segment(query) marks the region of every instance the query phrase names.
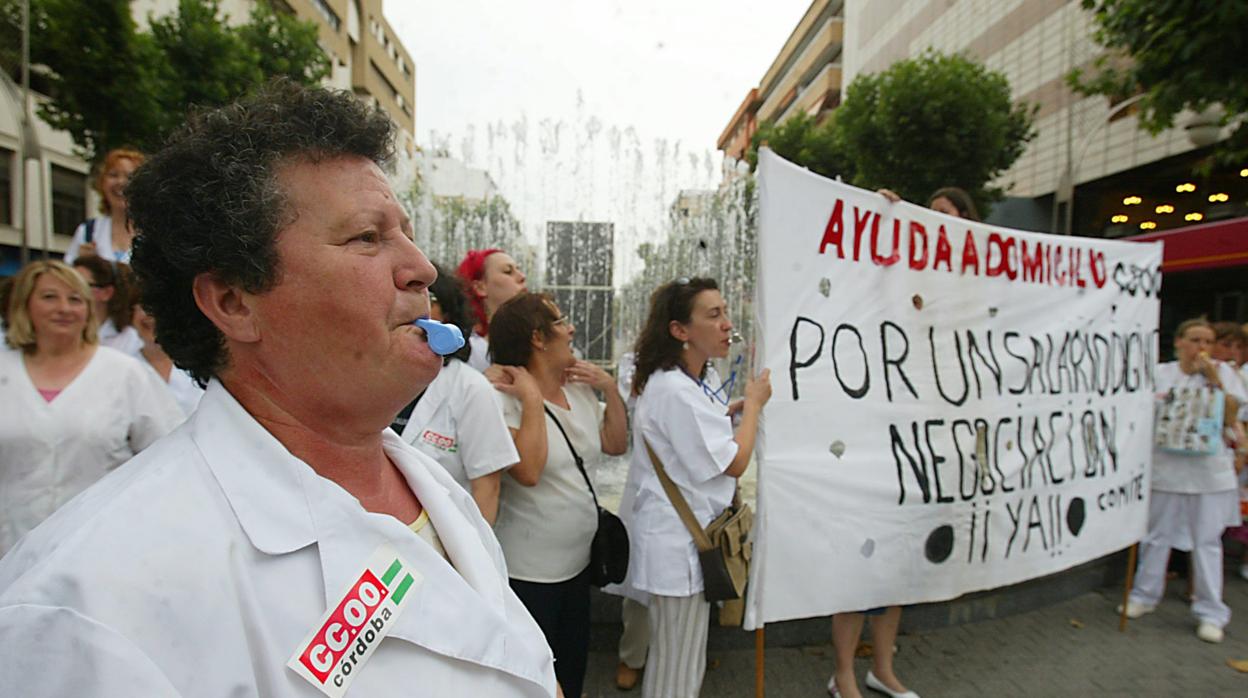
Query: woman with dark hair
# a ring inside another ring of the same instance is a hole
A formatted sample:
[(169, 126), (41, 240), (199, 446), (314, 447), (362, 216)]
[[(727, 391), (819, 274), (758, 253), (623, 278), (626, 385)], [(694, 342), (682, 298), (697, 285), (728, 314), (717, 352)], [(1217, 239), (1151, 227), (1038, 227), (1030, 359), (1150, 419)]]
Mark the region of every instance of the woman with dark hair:
[[(556, 657), (555, 672), (566, 696), (581, 696), (587, 660), (590, 623), (589, 575), (590, 546), (597, 529), (597, 511), (586, 468), (603, 454), (620, 455), (627, 450), (627, 413), (611, 374), (572, 355), (574, 327), (545, 294), (521, 293), (499, 307), (489, 326), (493, 365), (486, 374), (503, 395), (504, 418), (513, 436), (520, 458), (503, 482), (499, 517), (495, 530), (507, 561), (511, 585), (541, 627)], [(606, 399), (601, 405), (595, 389)]]
[[(465, 490), (469, 491), (485, 519), (492, 524), (497, 519), (501, 474), (520, 459), (503, 418), (498, 394), (484, 376), (466, 365), (473, 347), (466, 343), (459, 351), (443, 358), (443, 367), (434, 380), (396, 419), (393, 427), (406, 441), (438, 462)], [(471, 330), (472, 320), (468, 313), (467, 299), (457, 278), (434, 263), (438, 276), (429, 289), (431, 319), (458, 326), (466, 336)]]
[[(760, 412), (772, 393), (768, 370), (746, 384), (744, 400), (727, 407), (704, 382), (709, 359), (727, 357), (733, 328), (725, 302), (713, 279), (680, 279), (659, 287), (652, 296), (649, 313), (636, 345), (634, 444), (626, 490), (637, 484), (634, 504), (623, 510), (631, 539), (630, 568), (624, 587), (649, 594), (650, 647), (642, 683), (644, 697), (698, 696), (704, 672), (710, 605), (704, 598), (702, 572), (692, 537), (663, 488), (646, 448), (651, 448), (703, 527), (731, 505), (739, 477), (746, 471), (754, 446)], [(731, 415), (739, 412), (742, 419), (734, 434)]]
[[(928, 208), (944, 214), (977, 222), (981, 220), (980, 216), (972, 198), (966, 191), (958, 187), (949, 186), (938, 189), (929, 196)], [(876, 191), (891, 202), (902, 201), (901, 197), (890, 189), (880, 189)]]
[(389, 116), (351, 94), (277, 80), (225, 108), (197, 110), (137, 172), (126, 191), (136, 229), (133, 263), (165, 352), (208, 388), (188, 422), (62, 508), (0, 561), (0, 656), (38, 656), (53, 672), (5, 671), (4, 694), (38, 698), (60, 695), (259, 695), (289, 697), (323, 691), (382, 698), (407, 695), (551, 698), (557, 695), (553, 658), (541, 630), (507, 583), (507, 568), (496, 538), (471, 497), (438, 465), (387, 428), (398, 411), (433, 381), (443, 364), (417, 320), (430, 314), (428, 290), (437, 273), (413, 240), (411, 223), (387, 176), (396, 130)]
[(130, 299), (131, 291), (131, 274), (128, 266), (124, 264), (114, 264), (96, 255), (81, 255), (73, 263), (73, 267), (83, 278), (90, 288), (95, 312), (93, 314), (100, 344), (116, 349), (128, 355), (137, 356), (144, 345), (142, 339), (132, 324)]
[(496, 311), (501, 305), (526, 289), (526, 276), (511, 256), (497, 248), (468, 251), (458, 267), (458, 275), (463, 283), (475, 320), (472, 332), (466, 334), (473, 350), (467, 364), (482, 372), (489, 366), (488, 341), (490, 321)]
[(117, 148), (110, 151), (105, 155), (92, 186), (101, 195), (100, 212), (105, 215), (85, 221), (77, 227), (64, 257), (66, 263), (73, 264), (80, 255), (97, 255), (111, 262), (129, 263), (134, 235), (134, 229), (128, 218), (125, 190), (131, 175), (144, 161), (144, 155), (136, 150), (125, 148)]
[(157, 341), (155, 320), (143, 307), (142, 295), (136, 284), (130, 293), (131, 326), (138, 334), (142, 341), (142, 346), (136, 357), (145, 365), (151, 369), (168, 389), (180, 408), (183, 415), (188, 416), (194, 412), (204, 394), (204, 388), (197, 384), (188, 372), (176, 366), (173, 361)]
[(174, 428), (183, 418), (178, 406), (159, 382), (134, 359), (98, 344), (88, 288), (80, 276), (60, 261), (38, 261), (28, 264), (16, 277), (9, 303), (7, 345), (0, 353), (0, 553), (4, 554), (18, 539), (87, 487)]

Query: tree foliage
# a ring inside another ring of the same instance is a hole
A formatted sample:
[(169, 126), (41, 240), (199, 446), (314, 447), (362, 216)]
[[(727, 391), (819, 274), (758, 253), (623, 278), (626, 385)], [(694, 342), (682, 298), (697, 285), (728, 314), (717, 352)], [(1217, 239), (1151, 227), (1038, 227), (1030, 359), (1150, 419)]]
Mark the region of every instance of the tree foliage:
[[(286, 76), (304, 84), (314, 84), (329, 73), (328, 60), (317, 44), (317, 27), (273, 10), (265, 0), (257, 3), (248, 23), (235, 27), (227, 26), (218, 0), (180, 0), (176, 13), (150, 20), (150, 30), (139, 32), (133, 18), (130, 0), (31, 0), (31, 63), (39, 68), (38, 85), (46, 98), (39, 103), (39, 115), (53, 127), (68, 131), (86, 159), (95, 160), (112, 148), (127, 145), (150, 151), (158, 148), (168, 134), (182, 122), (188, 109), (224, 105), (251, 91), (273, 76)], [(17, 75), (20, 47), (20, 0), (0, 0), (0, 66), (11, 75)]]
[(1074, 70), (1070, 76), (1071, 85), (1085, 94), (1101, 94), (1117, 100), (1143, 93), (1139, 106), (1139, 124), (1154, 135), (1174, 125), (1176, 117), (1186, 108), (1198, 112), (1216, 104), (1223, 108), (1222, 125), (1238, 120), (1238, 126), (1217, 150), (1222, 159), (1241, 163), (1248, 155), (1248, 95), (1248, 72), (1243, 65), (1248, 53), (1248, 4), (1240, 0), (1187, 0), (1183, 2), (1146, 0), (1083, 0), (1083, 7), (1093, 12), (1096, 25), (1095, 40), (1108, 50), (1096, 59), (1091, 70)]
[(849, 86), (842, 104), (820, 125), (805, 117), (796, 117), (777, 126), (765, 124), (755, 136), (755, 147), (765, 139), (777, 153), (824, 175), (840, 175), (849, 183), (866, 189), (889, 188), (911, 201), (925, 202), (932, 191), (945, 186), (958, 186), (969, 192), (982, 211), (1004, 195), (1002, 189), (992, 183), (1016, 161), (1033, 135), (1035, 106), (1013, 103), (1005, 76), (965, 57), (928, 51), (917, 58), (899, 61), (881, 73), (861, 75)]

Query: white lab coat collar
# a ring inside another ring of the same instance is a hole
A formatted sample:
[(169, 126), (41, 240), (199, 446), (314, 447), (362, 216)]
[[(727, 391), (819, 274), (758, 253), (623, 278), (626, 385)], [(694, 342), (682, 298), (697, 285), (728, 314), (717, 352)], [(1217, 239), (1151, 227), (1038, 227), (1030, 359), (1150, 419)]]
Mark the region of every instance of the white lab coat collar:
[[(316, 542), (320, 556), (327, 609), (363, 568), (370, 556), (383, 543), (389, 543), (424, 577), (390, 635), (444, 655), (488, 666), (542, 684), (542, 675), (524, 673), (538, 662), (516, 662), (515, 653), (525, 654), (524, 642), (515, 637), (506, 620), (506, 578), (482, 542), (482, 533), (491, 536), (484, 520), (472, 521), (463, 513), (465, 506), (475, 507), (469, 495), (453, 484), (451, 477), (393, 433), (384, 434), (384, 448), (424, 507), (455, 566), (454, 570), (424, 541), (394, 517), (364, 511), (358, 501), (337, 484), (316, 474), (307, 464), (290, 454), (280, 442), (254, 420), (218, 381), (212, 381), (191, 423), (193, 437), (252, 545), (269, 556), (290, 553)], [(473, 632), (455, 631), (469, 626)], [(457, 506), (453, 498), (466, 499)]]

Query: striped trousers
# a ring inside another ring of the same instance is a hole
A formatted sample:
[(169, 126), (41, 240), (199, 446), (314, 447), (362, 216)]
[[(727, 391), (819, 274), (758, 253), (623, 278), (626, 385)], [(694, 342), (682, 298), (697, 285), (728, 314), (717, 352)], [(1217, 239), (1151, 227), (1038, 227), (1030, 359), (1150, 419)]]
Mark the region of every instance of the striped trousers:
[(642, 693), (643, 698), (697, 698), (705, 672), (710, 605), (700, 592), (692, 596), (683, 597), (651, 596), (649, 605), (650, 647), (643, 678)]

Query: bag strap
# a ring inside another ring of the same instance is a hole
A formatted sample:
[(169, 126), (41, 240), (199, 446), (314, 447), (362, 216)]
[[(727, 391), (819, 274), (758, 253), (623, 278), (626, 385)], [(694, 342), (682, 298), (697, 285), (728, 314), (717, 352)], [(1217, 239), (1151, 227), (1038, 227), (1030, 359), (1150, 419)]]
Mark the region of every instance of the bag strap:
[(698, 550), (702, 552), (710, 551), (714, 547), (702, 526), (698, 523), (685, 498), (675, 483), (671, 480), (658, 456), (647, 440), (643, 437), (648, 454), (665, 492), (672, 503), (682, 521), (692, 536)]
[(595, 491), (585, 469), (583, 460), (576, 450), (562, 425), (548, 406), (544, 404), (544, 409), (546, 413), (555, 424), (563, 436), (568, 448), (572, 455), (577, 467), (585, 480), (595, 504), (596, 509), (599, 506)]
[(95, 218), (89, 218), (85, 221), (84, 242), (89, 244), (94, 242), (94, 234)]

